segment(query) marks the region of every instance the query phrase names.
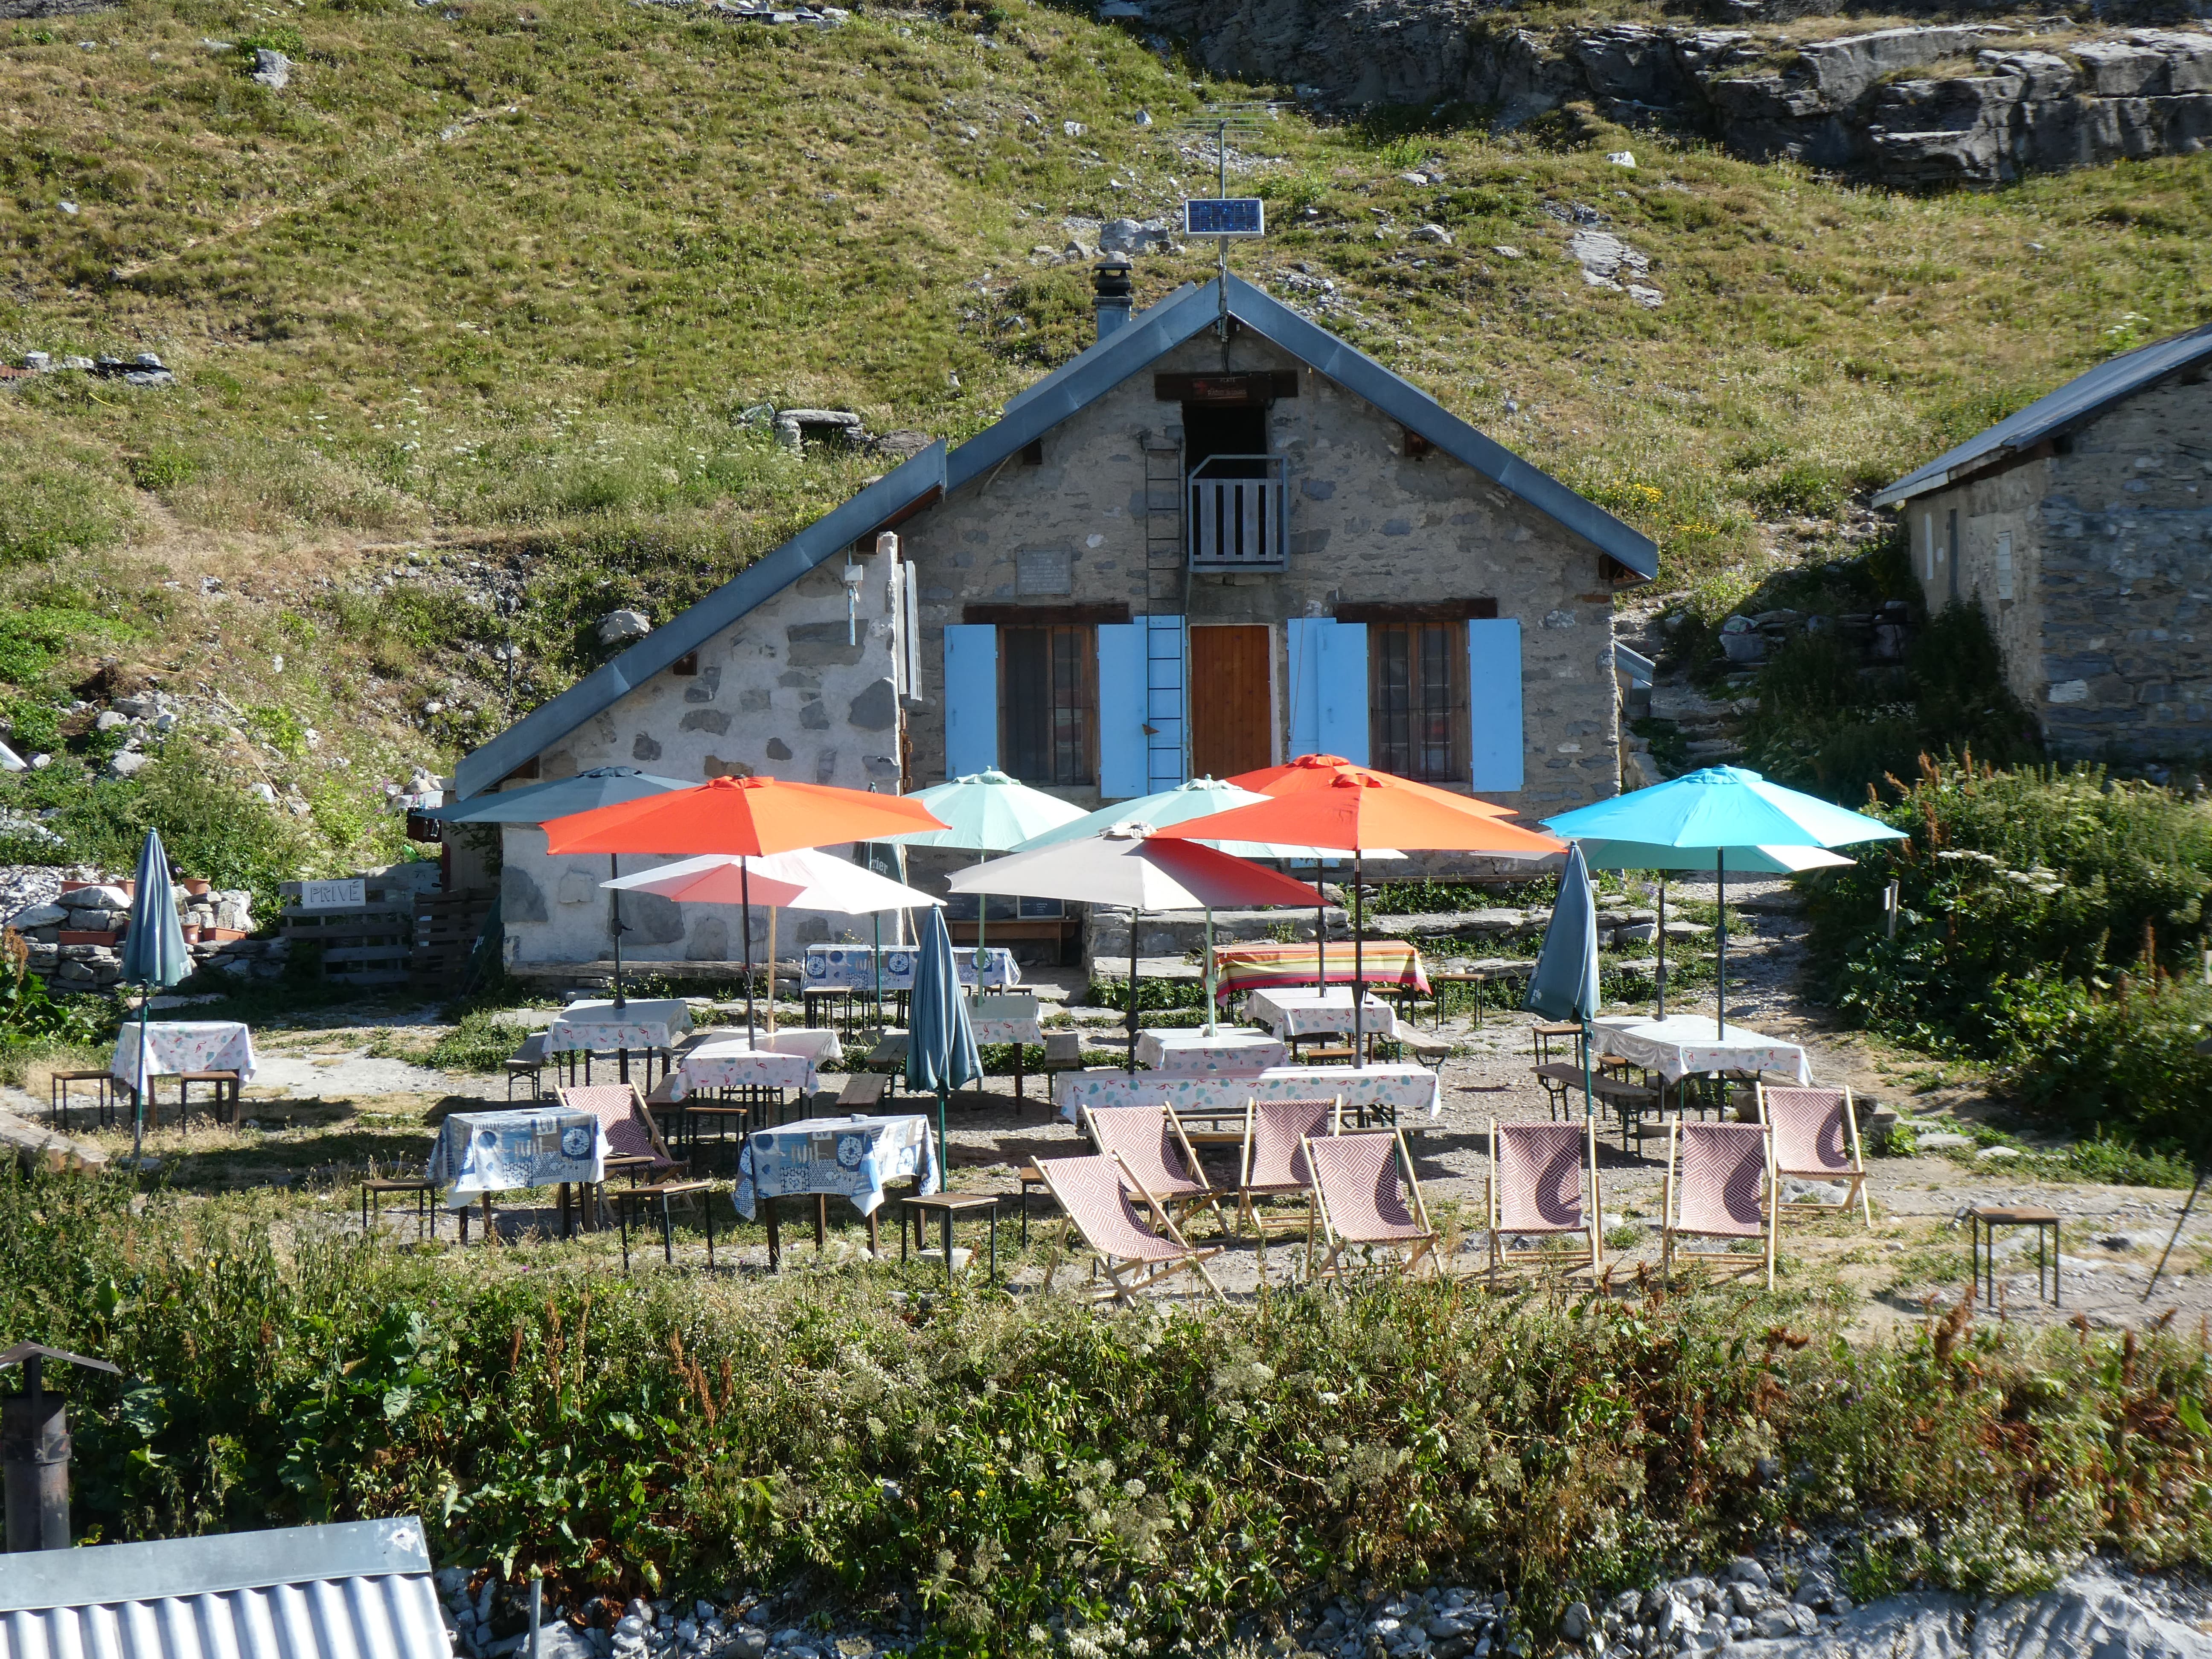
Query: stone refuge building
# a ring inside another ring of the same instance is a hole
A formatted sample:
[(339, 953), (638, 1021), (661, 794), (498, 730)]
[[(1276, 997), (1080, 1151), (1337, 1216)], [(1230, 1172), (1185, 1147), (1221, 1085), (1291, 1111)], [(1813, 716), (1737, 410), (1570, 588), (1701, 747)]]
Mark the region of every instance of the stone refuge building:
[(1911, 558), (1931, 611), (1954, 601), (1978, 604), (2000, 644), (2011, 690), (2035, 711), (2051, 753), (2067, 758), (2170, 763), (2212, 754), (2212, 325), (2114, 357), (1879, 492), (1875, 504), (1898, 507), (1910, 535)]
[[(612, 763), (682, 778), (752, 774), (902, 793), (993, 766), (1086, 807), (1314, 750), (1331, 751), (1513, 805), (1531, 819), (1616, 793), (1618, 764), (1613, 593), (1656, 574), (1650, 541), (1486, 437), (1402, 379), (1239, 278), (1184, 288), (1132, 318), (1127, 262), (1099, 265), (1097, 343), (1010, 402), (1000, 421), (954, 451), (933, 443), (460, 762), (456, 797)], [(541, 830), (505, 831), (501, 893), (510, 963), (596, 961), (609, 948), (603, 860), (548, 860)], [(730, 960), (739, 928), (720, 908), (627, 898), (625, 955), (702, 963)], [(830, 937), (843, 919), (802, 918), (781, 944)]]

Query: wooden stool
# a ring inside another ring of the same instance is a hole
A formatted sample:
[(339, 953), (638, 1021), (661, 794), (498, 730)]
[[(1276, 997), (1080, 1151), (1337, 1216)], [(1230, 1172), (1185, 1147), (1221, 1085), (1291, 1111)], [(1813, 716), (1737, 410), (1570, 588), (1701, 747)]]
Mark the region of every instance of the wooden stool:
[(367, 1178), (362, 1182), (362, 1212), (364, 1234), (370, 1230), (372, 1194), (411, 1193), (416, 1195), (417, 1240), (424, 1236), (426, 1223), (429, 1237), (435, 1238), (435, 1208), (431, 1198), (437, 1189), (437, 1183), (423, 1178)]
[(94, 1086), (94, 1108), (100, 1126), (106, 1127), (111, 1121), (115, 1097), (112, 1075), (106, 1070), (84, 1070), (52, 1073), (50, 1083), (50, 1123), (66, 1132), (70, 1100), (70, 1085), (74, 1083), (92, 1083)]
[(1354, 1058), (1354, 1049), (1348, 1045), (1332, 1045), (1312, 1048), (1304, 1053), (1304, 1060), (1309, 1064), (1334, 1064), (1351, 1065)]
[(1000, 1195), (992, 1194), (940, 1193), (905, 1198), (902, 1222), (902, 1261), (906, 1261), (907, 1219), (911, 1217), (919, 1249), (927, 1217), (931, 1212), (939, 1215), (942, 1225), (942, 1248), (949, 1284), (952, 1277), (953, 1224), (957, 1215), (975, 1211), (988, 1211), (990, 1225), (989, 1274), (987, 1283), (996, 1281), (996, 1222)]
[(1024, 1164), (1017, 1172), (1020, 1186), (1020, 1243), (1023, 1249), (1026, 1249), (1030, 1194), (1033, 1188), (1045, 1189), (1045, 1180), (1034, 1164)]
[(2046, 1229), (2050, 1236), (2051, 1297), (2055, 1308), (2063, 1306), (2060, 1281), (2060, 1217), (2053, 1211), (2040, 1207), (1984, 1206), (1970, 1209), (1970, 1270), (1986, 1288), (1986, 1306), (1994, 1312), (1996, 1306), (1994, 1279), (1994, 1229), (1999, 1225), (2035, 1227), (2038, 1237), (2038, 1297), (2042, 1296), (2045, 1266), (2043, 1234)]
[(211, 1070), (177, 1073), (179, 1092), (179, 1127), (189, 1122), (191, 1086), (198, 1083), (213, 1086), (212, 1115), (217, 1122), (234, 1122), (240, 1097), (241, 1078), (236, 1070)]
[(703, 1206), (708, 1268), (714, 1267), (713, 1184), (706, 1180), (689, 1180), (608, 1189), (605, 1195), (612, 1200), (621, 1233), (624, 1273), (629, 1267), (629, 1229), (631, 1207), (635, 1204), (659, 1202), (665, 1261), (672, 1266), (672, 1221), (668, 1201), (673, 1197), (709, 1194)]
[(1575, 1047), (1574, 1061), (1578, 1066), (1583, 1060), (1583, 1028), (1578, 1023), (1540, 1023), (1531, 1027), (1532, 1048), (1539, 1063), (1549, 1063), (1551, 1060), (1551, 1045), (1555, 1041), (1565, 1038), (1572, 1040)]

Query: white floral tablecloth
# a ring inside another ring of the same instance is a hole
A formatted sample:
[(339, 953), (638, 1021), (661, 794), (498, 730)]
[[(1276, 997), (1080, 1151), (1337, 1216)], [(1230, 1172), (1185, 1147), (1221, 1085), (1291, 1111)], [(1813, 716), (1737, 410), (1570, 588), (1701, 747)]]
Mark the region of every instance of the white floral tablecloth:
[[(1322, 992), (1276, 989), (1250, 992), (1246, 1001), (1246, 1018), (1268, 1028), (1280, 1039), (1318, 1034), (1352, 1034), (1352, 1005), (1349, 986)], [(1370, 994), (1364, 999), (1361, 1018), (1364, 1032), (1383, 1038), (1395, 1038), (1398, 1034), (1397, 1018), (1390, 1005)]]
[[(860, 945), (809, 945), (804, 956), (802, 988), (805, 993), (872, 992), (876, 985), (872, 946)], [(915, 948), (886, 946), (884, 951), (882, 988), (885, 992), (908, 992), (912, 989), (919, 952)], [(985, 988), (1012, 987), (1021, 983), (1021, 971), (1010, 950), (1001, 947), (986, 947), (987, 963), (979, 981)], [(961, 985), (975, 988), (979, 982), (974, 948), (955, 948), (954, 957)]]
[(565, 1183), (603, 1182), (610, 1146), (603, 1123), (590, 1112), (552, 1109), (520, 1109), (450, 1115), (442, 1122), (426, 1167), (426, 1178), (447, 1185), (447, 1205), (465, 1207), (471, 1194)]
[(1385, 1107), (1401, 1115), (1424, 1110), (1433, 1118), (1441, 1109), (1440, 1083), (1437, 1075), (1419, 1065), (1382, 1065), (1357, 1069), (1346, 1066), (1285, 1066), (1271, 1068), (1255, 1076), (1192, 1076), (1158, 1072), (1086, 1071), (1058, 1073), (1054, 1093), (1062, 1118), (1077, 1121), (1080, 1109), (1167, 1103), (1178, 1111), (1238, 1109), (1249, 1099), (1341, 1097), (1347, 1108)]
[[(751, 1042), (754, 1048), (786, 1054), (804, 1054), (819, 1065), (842, 1060), (844, 1053), (839, 1034), (832, 1029), (784, 1026), (769, 1034), (763, 1028)], [(742, 1027), (723, 1027), (697, 1046), (703, 1048), (732, 1041), (746, 1041)]]
[(1044, 1039), (1040, 1020), (1034, 1018), (1026, 1019), (972, 1018), (970, 1024), (977, 1045), (1021, 1043), (1025, 1046), (1042, 1044)]
[[(149, 1021), (145, 1030), (146, 1071), (155, 1078), (189, 1072), (236, 1070), (242, 1084), (251, 1079), (257, 1068), (249, 1027), (241, 1023), (228, 1021)], [(134, 1091), (140, 1089), (139, 1059), (140, 1027), (136, 1021), (127, 1022), (119, 1031), (110, 1073)]]
[(813, 1090), (819, 1085), (815, 1055), (803, 1048), (791, 1051), (769, 1047), (764, 1036), (758, 1043), (749, 1043), (741, 1036), (702, 1043), (683, 1056), (677, 1064), (669, 1091), (671, 1098), (680, 1101), (695, 1091), (746, 1087)]
[(586, 1051), (594, 1053), (669, 1048), (693, 1027), (688, 1006), (681, 999), (629, 999), (620, 1009), (611, 1000), (579, 1001), (563, 1009), (548, 1026), (546, 1052)]
[(825, 1194), (847, 1196), (863, 1216), (872, 1213), (884, 1201), (885, 1187), (895, 1181), (919, 1176), (921, 1194), (938, 1191), (939, 1179), (933, 1138), (927, 1117), (921, 1115), (811, 1118), (752, 1133), (742, 1151), (733, 1204), (748, 1220), (754, 1218), (760, 1194), (773, 1197)]
[(1139, 1065), (1160, 1072), (1176, 1074), (1255, 1076), (1268, 1068), (1288, 1066), (1291, 1057), (1285, 1043), (1260, 1030), (1224, 1027), (1209, 1037), (1202, 1030), (1140, 1030), (1135, 1052)]
[(1794, 1075), (1800, 1085), (1811, 1083), (1806, 1052), (1801, 1046), (1731, 1024), (1717, 1029), (1712, 1017), (1680, 1015), (1661, 1020), (1598, 1019), (1591, 1023), (1603, 1052), (1615, 1054), (1638, 1066), (1659, 1072), (1668, 1082), (1679, 1082), (1683, 1077), (1721, 1071), (1778, 1072)]

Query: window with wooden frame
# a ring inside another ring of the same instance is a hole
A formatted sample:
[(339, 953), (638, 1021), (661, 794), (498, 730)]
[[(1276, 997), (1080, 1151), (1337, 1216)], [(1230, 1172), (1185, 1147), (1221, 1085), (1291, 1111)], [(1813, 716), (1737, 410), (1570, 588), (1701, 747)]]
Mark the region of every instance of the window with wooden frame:
[(1467, 774), (1467, 737), (1469, 718), (1467, 696), (1468, 628), (1463, 621), (1368, 622), (1371, 764), (1377, 769), (1422, 781), (1445, 785), (1464, 782)]
[(1000, 753), (1001, 768), (1024, 784), (1090, 787), (1096, 781), (1097, 645), (1095, 628), (1086, 625), (1000, 626), (999, 635), (1000, 737)]

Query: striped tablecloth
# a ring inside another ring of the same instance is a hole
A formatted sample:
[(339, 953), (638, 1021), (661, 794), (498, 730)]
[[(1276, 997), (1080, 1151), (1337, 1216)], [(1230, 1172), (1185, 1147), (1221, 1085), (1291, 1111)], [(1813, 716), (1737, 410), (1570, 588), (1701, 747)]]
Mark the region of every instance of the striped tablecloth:
[(1292, 1098), (1341, 1096), (1347, 1108), (1383, 1106), (1402, 1115), (1424, 1111), (1432, 1117), (1441, 1112), (1438, 1076), (1419, 1065), (1384, 1065), (1357, 1069), (1346, 1066), (1280, 1066), (1248, 1076), (1194, 1076), (1161, 1072), (1127, 1072), (1105, 1069), (1062, 1073), (1056, 1077), (1054, 1096), (1062, 1118), (1077, 1121), (1080, 1109), (1167, 1103), (1179, 1110), (1241, 1108), (1248, 1098)]
[(1158, 1072), (1182, 1075), (1218, 1075), (1255, 1076), (1269, 1068), (1287, 1066), (1291, 1058), (1285, 1042), (1257, 1030), (1225, 1026), (1209, 1036), (1201, 1030), (1140, 1030), (1135, 1050), (1138, 1064)]
[[(1322, 958), (1313, 944), (1248, 944), (1216, 948), (1214, 954), (1218, 997), (1279, 987), (1312, 988), (1321, 976), (1316, 966), (1325, 961), (1327, 982), (1349, 985), (1354, 978), (1354, 946), (1350, 941), (1330, 941)], [(1358, 973), (1365, 984), (1397, 986), (1425, 994), (1431, 990), (1419, 953), (1412, 945), (1401, 940), (1370, 940), (1361, 947)]]

